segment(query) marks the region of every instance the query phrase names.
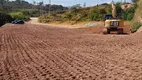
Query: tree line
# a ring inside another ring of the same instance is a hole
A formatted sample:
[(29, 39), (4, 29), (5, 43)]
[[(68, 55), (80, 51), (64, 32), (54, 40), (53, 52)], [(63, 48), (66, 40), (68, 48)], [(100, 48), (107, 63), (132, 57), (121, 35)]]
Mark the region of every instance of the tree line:
[(5, 0), (0, 0), (0, 24), (1, 24), (0, 26), (6, 22), (10, 22), (11, 21), (7, 21), (7, 18), (9, 17), (2, 17), (5, 16), (10, 16), (13, 18), (9, 20), (21, 19), (24, 20), (29, 20), (30, 17), (38, 17), (43, 15), (49, 12), (49, 10), (52, 12), (57, 12), (66, 10), (69, 8), (64, 7), (61, 5), (55, 5), (45, 4), (42, 2), (37, 3), (37, 2), (34, 1), (33, 3), (30, 3), (24, 0), (17, 0), (13, 1)]
[(42, 10), (46, 12), (50, 11), (49, 10), (49, 5), (51, 9), (51, 11), (56, 11), (65, 10), (68, 8), (61, 6), (63, 5), (56, 5), (44, 4), (44, 2), (40, 2), (38, 3), (34, 1), (33, 3), (30, 3), (24, 0), (17, 0), (13, 1), (5, 0), (0, 0), (0, 10), (3, 11), (8, 12), (15, 11), (21, 9), (38, 9), (39, 11)]

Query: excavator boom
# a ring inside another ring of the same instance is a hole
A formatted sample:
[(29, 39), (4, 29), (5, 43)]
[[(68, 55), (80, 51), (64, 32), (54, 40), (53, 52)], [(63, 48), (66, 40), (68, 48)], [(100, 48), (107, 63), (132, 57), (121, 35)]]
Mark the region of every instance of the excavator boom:
[(113, 0), (112, 2), (112, 17), (115, 18), (116, 18), (116, 14), (117, 16), (116, 11), (116, 5), (115, 7)]

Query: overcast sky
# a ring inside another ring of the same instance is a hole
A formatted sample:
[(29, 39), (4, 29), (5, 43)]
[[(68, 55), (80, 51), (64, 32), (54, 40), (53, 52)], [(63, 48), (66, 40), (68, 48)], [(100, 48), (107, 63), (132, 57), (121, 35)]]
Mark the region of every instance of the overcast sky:
[[(56, 4), (66, 6), (71, 6), (77, 4), (81, 4), (82, 6), (85, 2), (87, 6), (92, 6), (98, 4), (105, 3), (109, 3), (113, 1), (111, 0), (51, 0), (52, 5), (53, 4)], [(45, 4), (48, 4), (49, 2), (49, 0), (24, 0), (29, 2), (32, 3), (35, 1), (37, 2), (44, 1)], [(120, 2), (125, 0), (113, 0), (114, 2), (118, 2), (119, 1)], [(131, 2), (131, 0), (126, 0), (127, 2)]]

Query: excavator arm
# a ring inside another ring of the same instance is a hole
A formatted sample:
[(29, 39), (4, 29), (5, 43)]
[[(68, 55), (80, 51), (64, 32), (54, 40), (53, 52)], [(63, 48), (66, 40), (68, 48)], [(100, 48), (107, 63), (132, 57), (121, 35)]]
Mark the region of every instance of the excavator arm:
[(112, 17), (115, 18), (116, 18), (116, 14), (117, 16), (116, 11), (116, 5), (115, 7), (113, 0), (112, 2)]

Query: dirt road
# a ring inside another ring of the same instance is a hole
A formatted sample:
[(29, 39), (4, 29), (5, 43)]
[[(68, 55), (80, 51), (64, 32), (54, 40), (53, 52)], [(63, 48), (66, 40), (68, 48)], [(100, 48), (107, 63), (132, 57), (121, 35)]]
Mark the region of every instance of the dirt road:
[(60, 28), (41, 25), (36, 25), (30, 24), (20, 25), (6, 24), (5, 26), (0, 28), (0, 80), (142, 80), (142, 38), (141, 33), (137, 33), (132, 35), (111, 35), (93, 34), (83, 31), (85, 30), (77, 29)]

